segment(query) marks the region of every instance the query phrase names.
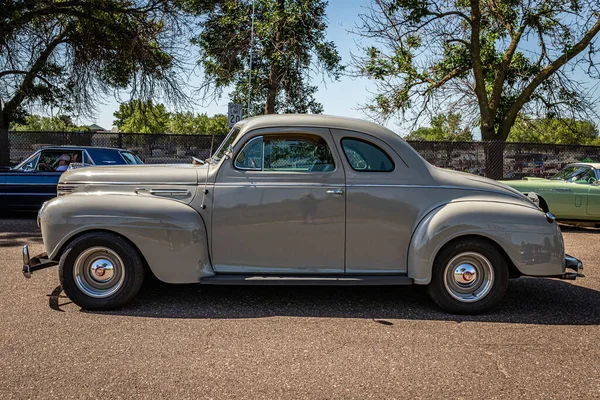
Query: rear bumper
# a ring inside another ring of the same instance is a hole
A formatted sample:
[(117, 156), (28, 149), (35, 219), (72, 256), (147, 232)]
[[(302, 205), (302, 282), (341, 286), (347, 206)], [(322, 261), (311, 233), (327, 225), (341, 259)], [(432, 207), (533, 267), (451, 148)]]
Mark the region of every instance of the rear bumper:
[(582, 273), (583, 269), (583, 263), (578, 259), (567, 254), (565, 257), (565, 269), (575, 271), (573, 272), (566, 271), (558, 278), (564, 279), (573, 280), (584, 277), (586, 276)]
[(26, 244), (23, 248), (23, 261), (22, 272), (25, 278), (30, 278), (33, 272), (50, 267), (57, 265), (58, 263), (49, 259), (45, 252), (30, 258), (28, 246)]

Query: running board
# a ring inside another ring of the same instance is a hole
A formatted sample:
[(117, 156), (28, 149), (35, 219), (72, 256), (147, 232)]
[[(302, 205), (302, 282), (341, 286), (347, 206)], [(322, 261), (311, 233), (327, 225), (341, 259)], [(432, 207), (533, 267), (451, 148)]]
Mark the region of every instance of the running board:
[(299, 286), (372, 286), (395, 285), (409, 285), (413, 284), (413, 279), (406, 276), (398, 275), (362, 276), (357, 275), (353, 276), (312, 275), (302, 276), (272, 276), (229, 274), (218, 274), (200, 279), (200, 284), (223, 285), (254, 285)]

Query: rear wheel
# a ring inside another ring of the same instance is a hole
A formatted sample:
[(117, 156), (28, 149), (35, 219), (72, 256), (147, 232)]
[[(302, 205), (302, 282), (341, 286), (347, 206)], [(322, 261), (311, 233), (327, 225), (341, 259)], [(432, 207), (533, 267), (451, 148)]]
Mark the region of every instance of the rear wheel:
[(428, 291), (433, 300), (445, 311), (458, 314), (477, 314), (492, 308), (500, 302), (507, 288), (509, 275), (508, 266), (503, 255), (494, 245), (484, 240), (474, 239), (465, 239), (451, 242), (440, 251), (435, 260), (432, 273), (432, 280), (428, 287)]
[(108, 310), (121, 307), (133, 299), (140, 289), (144, 276), (144, 266), (143, 261), (136, 248), (119, 235), (106, 232), (93, 232), (77, 237), (67, 246), (59, 262), (59, 277), (63, 290), (72, 301), (83, 308), (91, 310)]

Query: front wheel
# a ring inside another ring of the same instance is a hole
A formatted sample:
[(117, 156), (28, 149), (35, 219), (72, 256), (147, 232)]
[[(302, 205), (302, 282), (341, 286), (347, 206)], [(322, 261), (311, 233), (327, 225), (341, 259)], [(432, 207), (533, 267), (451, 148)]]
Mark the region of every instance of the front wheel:
[(508, 286), (509, 273), (507, 264), (504, 256), (494, 245), (483, 240), (475, 239), (466, 239), (453, 242), (445, 246), (436, 257), (433, 268), (431, 282), (428, 287), (428, 291), (432, 299), (445, 311), (458, 314), (477, 314), (496, 306), (501, 300)]
[(133, 299), (140, 289), (144, 276), (144, 263), (136, 248), (121, 236), (106, 232), (91, 232), (78, 237), (68, 244), (59, 262), (59, 274), (60, 282), (65, 293), (74, 303), (85, 309), (92, 310), (108, 310), (121, 307)]

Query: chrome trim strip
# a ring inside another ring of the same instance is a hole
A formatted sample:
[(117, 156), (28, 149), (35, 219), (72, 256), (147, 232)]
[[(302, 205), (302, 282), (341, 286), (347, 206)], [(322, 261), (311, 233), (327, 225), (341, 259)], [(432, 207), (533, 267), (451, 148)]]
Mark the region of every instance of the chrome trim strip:
[(62, 181), (57, 184), (61, 185), (64, 184), (83, 185), (87, 184), (100, 185), (138, 185), (142, 186), (155, 185), (164, 185), (168, 186), (179, 185), (187, 185), (194, 186), (198, 185), (198, 182), (132, 182), (122, 182), (124, 181), (119, 182), (99, 181)]
[(329, 184), (325, 183), (295, 182), (240, 182), (238, 183), (234, 182), (229, 183), (215, 183), (214, 186), (221, 187), (245, 187), (243, 186), (253, 187), (257, 186), (264, 187), (293, 187), (297, 186), (306, 187), (338, 187), (343, 188), (347, 186), (342, 183), (333, 183)]
[(382, 187), (405, 188), (413, 188), (436, 189), (465, 190), (469, 191), (484, 192), (500, 194), (505, 195), (516, 198), (520, 198), (520, 196), (511, 192), (504, 192), (497, 190), (488, 189), (457, 186), (431, 185), (404, 184), (392, 184), (388, 185), (382, 184), (347, 184), (346, 187)]
[(152, 189), (148, 191), (151, 195), (178, 196), (186, 196), (190, 195), (190, 194), (189, 190), (184, 189), (180, 190), (176, 189)]

